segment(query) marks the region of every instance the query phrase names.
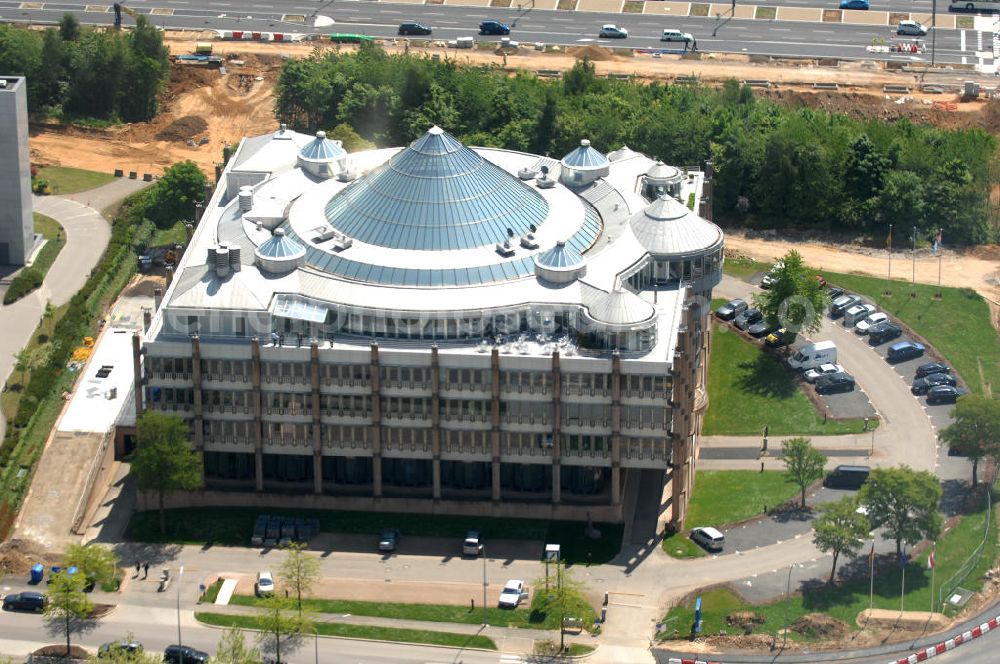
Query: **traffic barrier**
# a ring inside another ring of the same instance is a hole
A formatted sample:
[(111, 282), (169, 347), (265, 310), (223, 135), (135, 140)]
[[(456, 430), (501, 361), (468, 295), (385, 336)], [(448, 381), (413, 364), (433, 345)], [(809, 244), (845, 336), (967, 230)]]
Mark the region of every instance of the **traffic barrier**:
[(137, 179), (137, 172), (135, 171), (130, 171), (129, 174), (129, 179), (131, 179), (133, 180)]
[(898, 85), (888, 84), (883, 86), (883, 92), (885, 93), (908, 94), (910, 91), (910, 87), (903, 85)]
[(747, 79), (743, 81), (743, 85), (753, 87), (757, 87), (770, 88), (772, 83), (768, 80), (758, 79)]
[(839, 84), (831, 82), (814, 82), (813, 87), (814, 89), (823, 90), (839, 90)]
[(122, 169), (115, 169), (114, 172), (114, 176), (117, 177), (123, 177), (124, 173)]
[(561, 77), (562, 72), (560, 70), (544, 69), (536, 70), (536, 75), (540, 77), (552, 77), (556, 78)]
[(620, 73), (609, 73), (605, 76), (609, 79), (620, 80), (628, 80), (632, 77), (630, 74)]

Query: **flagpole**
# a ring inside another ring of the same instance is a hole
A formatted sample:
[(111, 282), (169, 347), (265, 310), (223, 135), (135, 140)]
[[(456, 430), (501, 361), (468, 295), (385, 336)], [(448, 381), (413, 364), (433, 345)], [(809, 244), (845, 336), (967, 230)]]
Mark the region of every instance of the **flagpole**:
[(872, 542), (872, 546), (869, 557), (870, 567), (870, 595), (869, 618), (870, 620), (873, 609), (873, 598), (874, 576), (874, 557), (875, 542), (873, 538)]
[(902, 568), (901, 581), (901, 589), (900, 612), (900, 620), (904, 611), (905, 583), (906, 559), (905, 551), (900, 557), (900, 564)]
[(887, 239), (888, 251), (888, 264), (887, 287), (886, 294), (891, 296), (891, 266), (892, 244), (892, 224), (889, 224), (889, 230)]
[(934, 555), (934, 550), (932, 549), (929, 559), (932, 574), (931, 583), (931, 591), (930, 595), (931, 605), (931, 613), (933, 614), (935, 610), (934, 593), (934, 583), (936, 567), (936, 563)]

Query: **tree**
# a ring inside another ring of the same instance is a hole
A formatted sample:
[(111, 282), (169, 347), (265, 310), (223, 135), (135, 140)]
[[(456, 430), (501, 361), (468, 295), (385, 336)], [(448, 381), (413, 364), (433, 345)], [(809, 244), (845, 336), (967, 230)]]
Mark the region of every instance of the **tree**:
[(52, 305), (51, 301), (47, 301), (43, 313), (43, 318), (45, 322), (46, 335), (51, 337), (52, 329), (52, 323), (57, 309)]
[(312, 622), (300, 614), (291, 613), (291, 601), (276, 594), (262, 600), (261, 605), (264, 610), (257, 620), (257, 624), (260, 629), (259, 640), (265, 651), (274, 652), (276, 662), (282, 662), (281, 653), (282, 647), (292, 648), (304, 633), (311, 632), (313, 628)]
[[(574, 578), (562, 560), (556, 560), (555, 565), (555, 583), (549, 583), (547, 591), (544, 578), (535, 581), (535, 598), (532, 604), (532, 611), (540, 611), (546, 615), (546, 622), (551, 628), (551, 622), (547, 616), (558, 616), (558, 626), (561, 635), (560, 652), (564, 651), (564, 640), (562, 627), (563, 619), (567, 617), (580, 617), (591, 610), (584, 595), (586, 588), (584, 583)], [(540, 600), (538, 594), (542, 595)]]
[(74, 13), (66, 12), (59, 22), (59, 34), (63, 41), (69, 42), (78, 40), (80, 36), (80, 24)]
[(189, 160), (174, 165), (166, 169), (163, 176), (154, 188), (152, 203), (147, 210), (150, 218), (159, 228), (169, 228), (179, 221), (193, 219), (195, 203), (204, 199), (204, 189), (207, 179), (195, 163)]
[(814, 332), (820, 329), (824, 309), (828, 301), (828, 295), (804, 264), (801, 256), (796, 250), (791, 250), (781, 258), (777, 266), (772, 270), (773, 282), (769, 289), (753, 296), (753, 304), (762, 312), (769, 323), (782, 326), (795, 331)]
[(858, 495), (860, 504), (866, 507), (872, 529), (884, 528), (883, 539), (895, 541), (897, 557), (901, 553), (903, 544), (913, 545), (924, 539), (935, 539), (942, 529), (942, 518), (937, 509), (942, 492), (938, 479), (928, 471), (915, 471), (905, 465), (897, 468), (873, 469)]
[(298, 613), (301, 618), (302, 612), (302, 598), (309, 595), (314, 585), (320, 579), (320, 565), (317, 558), (306, 553), (304, 543), (291, 542), (284, 547), (287, 553), (279, 571), (279, 576), (286, 588), (295, 595)]
[(1000, 403), (997, 399), (969, 394), (959, 398), (953, 411), (954, 422), (939, 432), (939, 440), (963, 456), (970, 458), (972, 462), (972, 486), (976, 487), (978, 480), (978, 466), (981, 459), (990, 456), (997, 456), (1000, 451)]
[(782, 460), (786, 467), (787, 480), (799, 486), (801, 493), (801, 506), (804, 510), (806, 504), (806, 490), (811, 483), (823, 476), (826, 461), (827, 457), (812, 446), (810, 439), (799, 437), (782, 441)]
[(848, 155), (844, 168), (844, 186), (846, 194), (862, 202), (879, 194), (883, 186), (886, 177), (892, 167), (892, 163), (890, 159), (879, 153), (867, 135), (861, 133), (850, 146)]
[(137, 428), (137, 446), (130, 459), (132, 474), (139, 489), (145, 491), (153, 491), (157, 494), (161, 535), (166, 533), (166, 526), (164, 502), (166, 494), (174, 491), (195, 490), (202, 485), (202, 464), (199, 455), (190, 448), (188, 427), (183, 419), (154, 411), (146, 411), (139, 420)]
[(260, 649), (247, 645), (242, 629), (233, 627), (226, 630), (219, 642), (215, 656), (212, 660), (214, 664), (258, 664), (261, 660)]
[(21, 349), (13, 355), (15, 362), (15, 370), (20, 373), (19, 384), (24, 385), (27, 372), (33, 368), (34, 356), (26, 349)]
[(45, 615), (53, 631), (57, 630), (65, 634), (67, 657), (71, 650), (71, 635), (84, 629), (89, 626), (93, 605), (84, 591), (86, 580), (82, 574), (70, 574), (64, 570), (51, 576), (48, 589), (48, 603), (45, 610)]
[(822, 514), (813, 522), (814, 532), (813, 541), (819, 550), (833, 555), (833, 562), (829, 582), (834, 581), (839, 555), (856, 556), (862, 547), (869, 528), (868, 518), (857, 510), (857, 499), (853, 496), (847, 496), (837, 501), (821, 506)]
[(118, 555), (110, 548), (93, 542), (87, 545), (71, 544), (64, 555), (64, 565), (68, 567), (74, 566), (86, 577), (88, 584), (101, 585), (109, 585), (114, 583), (117, 571)]
[(349, 152), (370, 150), (376, 148), (375, 144), (363, 138), (347, 123), (340, 123), (331, 130), (327, 135), (332, 140), (339, 140), (343, 143), (343, 148)]

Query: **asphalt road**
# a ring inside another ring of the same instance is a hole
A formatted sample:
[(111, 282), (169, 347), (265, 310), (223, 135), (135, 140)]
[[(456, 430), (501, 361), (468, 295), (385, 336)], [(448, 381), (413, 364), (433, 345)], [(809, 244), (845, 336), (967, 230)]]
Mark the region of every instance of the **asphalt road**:
[[(715, 17), (681, 17), (676, 19), (642, 14), (529, 10), (349, 1), (345, 2), (311, 3), (300, 0), (276, 0), (271, 3), (210, 1), (193, 6), (191, 0), (131, 0), (129, 6), (143, 14), (159, 9), (151, 18), (156, 25), (167, 28), (232, 29), (312, 33), (351, 32), (385, 38), (395, 36), (400, 21), (416, 20), (433, 26), (435, 39), (445, 40), (474, 35), (479, 21), (490, 17), (513, 24), (512, 40), (570, 45), (598, 44), (631, 48), (660, 48), (666, 45), (658, 40), (663, 27), (672, 27), (693, 33), (702, 51), (807, 57), (832, 57), (848, 59), (885, 59), (915, 62), (930, 61), (930, 55), (869, 54), (864, 48), (876, 38), (890, 40), (895, 36), (888, 26), (734, 19), (719, 25)], [(45, 3), (38, 9), (28, 9), (18, 0), (0, 0), (0, 21), (57, 22), (64, 12), (75, 12), (83, 23), (112, 24), (113, 12), (85, 12), (86, 1)], [(973, 30), (939, 30), (936, 39), (936, 61), (944, 63), (976, 62), (975, 51), (981, 44)], [(334, 26), (317, 29), (302, 23), (282, 20), (289, 15), (311, 16), (317, 12), (334, 19)], [(615, 23), (628, 29), (628, 39), (599, 39), (597, 33), (603, 23)], [(883, 8), (923, 11), (929, 0), (886, 0)], [(780, 0), (777, 4), (824, 6), (815, 0)], [(984, 38), (982, 48), (990, 49), (990, 40)], [(711, 34), (718, 27), (717, 37)]]

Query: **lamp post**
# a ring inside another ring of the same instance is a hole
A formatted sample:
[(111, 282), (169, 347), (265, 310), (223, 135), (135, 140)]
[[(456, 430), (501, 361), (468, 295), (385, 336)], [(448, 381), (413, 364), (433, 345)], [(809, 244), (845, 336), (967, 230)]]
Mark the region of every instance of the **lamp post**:
[(487, 592), (487, 563), (485, 550), (485, 546), (481, 544), (481, 554), (483, 561), (483, 618), (482, 623), (484, 627), (488, 625)]
[(182, 645), (181, 621), (180, 612), (180, 592), (182, 579), (184, 571), (184, 567), (182, 565), (179, 570), (177, 582), (176, 605), (177, 625), (178, 645)]
[(911, 284), (912, 282), (911, 290), (911, 294), (915, 294), (915, 255), (916, 249), (917, 227), (913, 225), (912, 248), (911, 255), (912, 267)]
[(784, 620), (783, 641), (782, 649), (783, 651), (787, 643), (788, 619), (790, 596), (790, 585), (792, 573), (794, 565), (790, 565), (787, 579), (786, 590), (786, 596)]

